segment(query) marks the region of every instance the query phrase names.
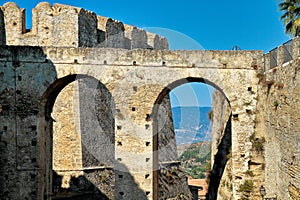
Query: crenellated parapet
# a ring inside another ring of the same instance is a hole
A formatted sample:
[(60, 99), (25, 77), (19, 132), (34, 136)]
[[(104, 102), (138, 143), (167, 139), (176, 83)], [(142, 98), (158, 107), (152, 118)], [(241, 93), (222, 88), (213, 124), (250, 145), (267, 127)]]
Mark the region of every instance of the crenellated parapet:
[(88, 11), (84, 9), (61, 4), (56, 4), (52, 5), (46, 2), (39, 3), (32, 11), (32, 29), (26, 29), (26, 22), (25, 9), (19, 8), (17, 4), (10, 2), (0, 7), (0, 45), (18, 45), (41, 46), (72, 47), (93, 47), (116, 48), (132, 49), (141, 48), (167, 49), (168, 47), (167, 40), (155, 34), (150, 34), (145, 31), (132, 26), (125, 25), (121, 22), (106, 17), (98, 16), (93, 12)]

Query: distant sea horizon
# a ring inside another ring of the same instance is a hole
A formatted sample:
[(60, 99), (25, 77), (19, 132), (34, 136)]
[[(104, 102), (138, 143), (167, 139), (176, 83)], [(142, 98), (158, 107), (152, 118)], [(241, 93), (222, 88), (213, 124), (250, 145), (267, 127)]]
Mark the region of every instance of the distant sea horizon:
[(172, 114), (177, 145), (197, 143), (198, 142), (211, 141), (211, 122), (209, 119), (208, 114), (211, 110), (212, 106), (176, 106), (172, 108)]

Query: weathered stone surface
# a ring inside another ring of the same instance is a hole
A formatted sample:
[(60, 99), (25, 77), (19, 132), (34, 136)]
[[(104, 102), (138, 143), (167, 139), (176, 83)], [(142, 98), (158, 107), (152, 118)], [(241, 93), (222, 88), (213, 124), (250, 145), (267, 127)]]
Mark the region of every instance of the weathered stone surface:
[(299, 199), (300, 187), (300, 165), (299, 161), (300, 151), (299, 139), (300, 134), (299, 130), (300, 124), (299, 116), (300, 100), (300, 88), (299, 59), (296, 59), (291, 62), (277, 67), (273, 69), (266, 71), (265, 75), (261, 77), (259, 88), (259, 111), (258, 115), (260, 118), (258, 129), (261, 137), (265, 137), (266, 141), (264, 145), (264, 152), (265, 164), (263, 168), (265, 175), (265, 180), (264, 184), (267, 192), (267, 196), (272, 197), (277, 197), (277, 199)]
[(142, 48), (146, 49), (150, 46), (155, 49), (168, 49), (168, 43), (166, 39), (154, 34), (158, 39), (151, 41), (151, 45), (147, 43), (147, 33), (144, 31), (136, 28), (131, 31), (129, 31), (131, 36), (125, 37), (125, 29), (123, 23), (112, 19), (99, 16), (92, 12), (80, 8), (59, 4), (50, 5), (49, 3), (43, 2), (38, 4), (32, 11), (32, 30), (26, 30), (25, 19), (25, 9), (19, 7), (15, 3), (9, 2), (0, 7), (0, 45), (18, 45), (41, 46), (74, 47), (97, 47), (120, 48), (131, 49), (138, 48)]
[[(153, 187), (158, 178), (157, 166), (160, 158), (156, 155), (158, 127), (152, 119), (155, 106), (171, 89), (184, 83), (196, 81), (211, 84), (224, 93), (230, 103), (233, 119), (231, 123), (232, 151), (231, 168), (232, 180), (232, 199), (240, 199), (244, 196), (239, 187), (247, 180), (253, 181), (255, 187), (248, 198), (259, 199), (259, 186), (264, 183), (268, 196), (276, 195), (280, 199), (295, 199), (299, 198), (299, 118), (296, 112), (299, 108), (299, 60), (299, 38), (293, 41), (293, 52), (294, 60), (272, 70), (268, 69), (270, 56), (266, 55), (263, 62), (259, 62), (262, 51), (170, 51), (164, 50), (168, 45), (164, 38), (148, 33), (132, 28), (127, 33), (124, 24), (108, 18), (97, 17), (94, 13), (78, 8), (57, 4), (39, 3), (33, 11), (32, 31), (25, 30), (24, 19), (24, 10), (13, 3), (8, 3), (0, 8), (0, 25), (0, 43), (17, 46), (0, 46), (0, 164), (0, 199), (52, 199), (57, 179), (53, 177), (53, 169), (57, 170), (58, 175), (64, 177), (59, 189), (69, 187), (68, 193), (78, 189), (82, 191), (95, 191), (96, 195), (88, 198), (131, 199), (157, 199), (158, 191)], [(172, 137), (162, 137), (165, 141), (172, 140), (164, 155), (167, 161), (176, 158)], [(96, 81), (96, 92), (91, 92), (89, 83), (81, 83), (78, 79), (82, 80), (88, 77)], [(170, 114), (167, 110), (165, 133), (172, 133)], [(262, 140), (264, 136), (266, 141), (263, 146), (263, 151), (257, 151), (258, 142)], [(266, 65), (266, 78), (259, 81), (263, 70)], [(183, 180), (183, 176), (176, 174), (178, 181)], [(116, 48), (85, 48), (87, 47), (118, 47)], [(278, 58), (280, 66), (285, 59)], [(126, 50), (145, 47), (150, 49)], [(78, 185), (78, 181), (83, 181), (84, 185)], [(249, 171), (253, 172), (254, 177), (250, 176)], [(95, 102), (85, 101), (92, 98)], [(63, 174), (63, 169), (69, 172)], [(131, 40), (127, 34), (131, 34)]]
[[(215, 90), (212, 95), (212, 110), (209, 115), (212, 123), (212, 143), (211, 164), (213, 168), (216, 157), (215, 157), (218, 152), (218, 148), (224, 136), (226, 128), (227, 123), (231, 113), (230, 105), (225, 96), (219, 90)], [(220, 181), (218, 192), (218, 199), (228, 200), (232, 198), (232, 175), (233, 177), (231, 154), (231, 143), (230, 146), (230, 153), (225, 156), (228, 160), (227, 161), (226, 167), (227, 168), (223, 169), (219, 166), (215, 167), (219, 170), (224, 170), (223, 171), (222, 179)], [(224, 152), (226, 155), (228, 146), (225, 146)], [(231, 134), (229, 131), (227, 134)]]
[[(248, 95), (247, 86), (253, 86), (256, 81), (255, 71), (247, 68), (251, 64), (250, 59), (245, 66), (245, 70), (228, 66), (228, 68), (208, 68), (204, 65), (193, 67), (189, 60), (184, 59), (176, 52), (168, 51), (142, 50), (128, 51), (121, 49), (79, 49), (53, 47), (49, 48), (44, 47), (40, 51), (45, 53), (36, 54), (30, 47), (19, 47), (17, 52), (11, 47), (0, 47), (9, 55), (19, 55), (11, 57), (12, 63), (4, 61), (0, 62), (3, 75), (1, 89), (3, 96), (1, 102), (3, 113), (7, 113), (1, 123), (9, 122), (9, 125), (1, 124), (3, 126), (14, 127), (14, 119), (18, 125), (29, 124), (29, 127), (37, 132), (36, 150), (34, 154), (29, 154), (27, 150), (23, 148), (19, 150), (29, 156), (23, 156), (26, 162), (17, 161), (27, 168), (32, 159), (31, 155), (39, 155), (37, 162), (30, 165), (34, 166), (39, 165), (40, 171), (38, 188), (26, 189), (29, 195), (34, 189), (39, 196), (44, 191), (51, 193), (52, 187), (50, 180), (52, 167), (51, 155), (52, 149), (52, 124), (56, 127), (60, 127), (59, 120), (73, 120), (69, 125), (73, 123), (74, 114), (57, 117), (68, 110), (76, 113), (76, 110), (72, 109), (72, 104), (80, 106), (80, 99), (64, 91), (73, 90), (70, 83), (76, 80), (77, 74), (81, 77), (81, 75), (93, 77), (107, 88), (113, 97), (115, 104), (115, 162), (116, 178), (123, 172), (127, 172), (130, 181), (116, 182), (116, 198), (122, 197), (127, 199), (142, 192), (142, 198), (152, 199), (153, 193), (153, 162), (155, 162), (152, 152), (153, 148), (153, 129), (152, 112), (158, 98), (165, 91), (188, 81), (203, 81), (203, 79), (195, 79), (187, 77), (203, 77), (221, 88), (229, 99), (233, 110), (241, 116), (245, 115), (245, 123), (236, 123), (232, 132), (239, 136), (252, 125), (248, 123), (246, 109), (241, 109), (244, 101), (255, 105), (255, 94)], [(14, 145), (15, 136), (12, 128), (10, 135), (2, 138), (7, 138), (7, 146), (11, 146), (10, 152), (15, 152)], [(29, 109), (19, 110), (20, 119), (14, 117), (15, 102), (21, 105), (25, 104)], [(80, 148), (80, 139), (82, 145), (82, 135), (73, 140), (69, 145)], [(79, 150), (76, 156), (71, 156), (67, 165), (77, 166), (75, 157), (80, 159)], [(28, 137), (29, 141), (21, 133), (17, 135), (26, 143), (31, 143), (34, 137)], [(193, 52), (193, 61), (200, 62), (202, 55), (206, 53), (200, 50), (198, 60), (195, 60), (197, 52)], [(244, 64), (249, 56), (249, 51), (239, 55)], [(17, 70), (21, 73), (16, 75), (12, 64), (19, 58)], [(244, 165), (242, 160), (238, 160), (233, 170), (238, 169)], [(70, 126), (65, 130), (70, 133), (65, 137), (73, 138), (72, 134), (68, 130), (75, 129)], [(2, 168), (6, 171), (15, 164), (7, 162), (8, 166)], [(26, 104), (27, 95), (36, 94), (30, 97), (31, 104)], [(88, 110), (84, 108), (80, 112), (82, 116)], [(12, 185), (20, 180), (16, 178), (11, 181)], [(5, 196), (16, 195), (12, 190)], [(214, 52), (216, 57), (222, 55), (222, 52)], [(131, 64), (135, 59), (140, 66)], [(33, 55), (34, 60), (30, 61), (30, 51)], [(16, 162), (14, 156), (10, 156), (12, 162)], [(252, 57), (256, 58), (258, 52), (254, 52)], [(64, 130), (60, 128), (53, 128), (54, 134), (56, 130)], [(33, 173), (38, 173), (37, 168), (33, 168)], [(12, 172), (12, 177), (17, 177), (17, 173)], [(55, 121), (51, 122), (50, 112)], [(225, 84), (228, 80), (232, 80), (231, 84)], [(27, 115), (32, 115), (29, 123)], [(238, 85), (244, 83), (238, 87), (232, 87), (231, 85)], [(20, 87), (21, 93), (16, 92)], [(95, 159), (88, 159), (94, 163)], [(162, 60), (166, 63), (163, 67)], [(24, 130), (22, 125), (19, 130)], [(18, 196), (12, 197), (19, 200)], [(17, 101), (14, 100), (17, 93)], [(83, 146), (81, 146), (81, 152), (83, 152)], [(48, 58), (43, 62), (44, 57)], [(130, 55), (127, 59), (125, 55)], [(108, 61), (104, 65), (104, 60)], [(84, 121), (83, 125), (88, 125)], [(63, 158), (62, 162), (67, 162)], [(15, 81), (18, 83), (16, 88)], [(96, 129), (91, 131), (98, 132)], [(146, 174), (149, 178), (145, 179)], [(243, 97), (240, 101), (240, 95)]]

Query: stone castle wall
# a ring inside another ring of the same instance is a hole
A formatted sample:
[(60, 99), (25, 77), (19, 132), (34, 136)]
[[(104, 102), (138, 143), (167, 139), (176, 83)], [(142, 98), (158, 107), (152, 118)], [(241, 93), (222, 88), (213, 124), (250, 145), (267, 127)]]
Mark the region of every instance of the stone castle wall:
[[(202, 81), (191, 77), (204, 77), (219, 86), (224, 92), (231, 103), (233, 111), (241, 116), (246, 111), (243, 107), (243, 102), (239, 101), (240, 95), (250, 101), (254, 96), (248, 96), (247, 88), (256, 84), (256, 72), (252, 67), (253, 60), (262, 54), (256, 51), (234, 52), (212, 51), (190, 51), (128, 50), (120, 49), (37, 47), (16, 47), (6, 46), (0, 48), (1, 108), (0, 120), (1, 134), (1, 174), (1, 199), (37, 199), (50, 198), (58, 188), (52, 189), (62, 177), (57, 177), (58, 181), (51, 183), (52, 169), (52, 150), (53, 134), (56, 139), (55, 130), (62, 130), (66, 128), (60, 125), (60, 119), (71, 120), (59, 115), (70, 111), (70, 107), (62, 105), (73, 100), (73, 105), (80, 105), (79, 99), (67, 94), (71, 86), (78, 83), (76, 78), (93, 77), (103, 84), (112, 95), (115, 103), (115, 132), (115, 155), (113, 172), (110, 168), (85, 169), (74, 177), (79, 179), (69, 183), (72, 188), (82, 189), (97, 185), (94, 189), (99, 193), (112, 194), (107, 185), (113, 185), (115, 179), (114, 193), (115, 199), (128, 199), (137, 197), (141, 199), (153, 199), (157, 191), (153, 191), (153, 181), (156, 177), (152, 167), (158, 161), (153, 157), (154, 141), (153, 142), (154, 131), (152, 115), (154, 105), (160, 94), (168, 88), (172, 88), (188, 81)], [(234, 120), (233, 134), (238, 135), (242, 134), (244, 127), (251, 127), (248, 122), (242, 124)], [(233, 167), (233, 171), (240, 169), (244, 164), (240, 159)], [(75, 144), (80, 146), (81, 137), (70, 141), (69, 146)], [(77, 186), (78, 180), (86, 182), (85, 187)], [(78, 150), (79, 165), (84, 160)], [(231, 84), (238, 85), (241, 81), (245, 84), (233, 88)], [(105, 179), (106, 174), (110, 175), (111, 179)], [(95, 171), (102, 176), (95, 177)], [(240, 65), (236, 64), (236, 60), (241, 60)], [(239, 186), (233, 181), (234, 188)], [(85, 152), (83, 148), (81, 143), (81, 152)], [(70, 158), (68, 164), (74, 163)], [(203, 66), (203, 58), (207, 62)], [(233, 81), (227, 85), (227, 80)], [(224, 61), (225, 54), (228, 59)]]
[[(0, 8), (0, 43), (7, 46), (0, 46), (0, 173), (0, 199), (51, 199), (53, 194), (68, 184), (75, 190), (86, 191), (95, 190), (97, 194), (113, 199), (156, 199), (157, 192), (153, 186), (158, 173), (155, 168), (159, 161), (153, 152), (158, 142), (152, 138), (159, 132), (152, 119), (156, 100), (166, 89), (191, 81), (206, 82), (223, 91), (231, 105), (232, 115), (231, 127), (232, 137), (231, 167), (232, 179), (232, 199), (241, 199), (244, 194), (239, 190), (246, 180), (253, 180), (254, 187), (249, 198), (259, 199), (259, 186), (264, 183), (269, 197), (274, 195), (282, 199), (299, 197), (298, 128), (299, 119), (296, 112), (299, 101), (299, 70), (297, 58), (299, 57), (299, 38), (293, 41), (293, 61), (287, 64), (281, 65), (285, 59), (279, 56), (285, 51), (279, 47), (278, 67), (271, 70), (266, 68), (272, 61), (268, 53), (261, 62), (262, 51), (160, 51), (167, 48), (167, 40), (158, 36), (78, 8), (57, 4), (40, 3), (33, 11), (32, 30), (25, 30), (24, 11), (12, 3), (8, 3)], [(78, 94), (75, 89), (85, 85), (78, 85), (77, 74), (80, 79), (92, 77), (101, 83), (95, 95), (90, 97), (90, 92)], [(77, 149), (71, 153), (60, 148), (65, 144), (59, 144), (61, 138), (66, 139), (70, 148)], [(83, 104), (82, 96), (94, 98), (98, 104)], [(265, 136), (264, 151), (258, 152), (255, 147)], [(101, 132), (103, 137), (84, 137), (86, 132)], [(176, 157), (175, 152), (167, 148), (167, 161)], [(63, 154), (69, 154), (67, 159), (52, 161), (52, 156), (57, 157)], [(110, 101), (101, 95), (114, 98), (112, 110), (107, 109)], [(63, 172), (59, 169), (60, 165), (67, 166), (71, 175)], [(77, 118), (74, 113), (84, 114), (91, 107), (89, 115)], [(102, 131), (89, 127), (100, 123)], [(66, 185), (60, 181), (71, 179)], [(64, 126), (63, 120), (68, 121), (68, 127)], [(113, 167), (111, 163), (107, 158), (113, 158)], [(74, 90), (76, 99), (70, 94)], [(67, 130), (69, 135), (60, 134)], [(52, 154), (53, 148), (60, 149)], [(165, 131), (173, 131), (167, 126)], [(89, 151), (93, 152), (94, 157), (90, 156)], [(106, 138), (113, 142), (108, 144)], [(58, 171), (53, 175), (52, 169)], [(105, 119), (97, 117), (105, 115)], [(266, 70), (266, 75), (260, 72)]]
[(59, 4), (50, 5), (49, 3), (39, 3), (32, 11), (32, 27), (30, 30), (26, 29), (26, 23), (25, 10), (19, 7), (14, 3), (9, 2), (0, 7), (0, 24), (2, 24), (0, 31), (0, 44), (13, 45), (46, 46), (69, 47), (96, 47), (119, 48), (132, 49), (139, 48), (168, 49), (168, 44), (166, 39), (155, 34), (149, 33), (133, 26), (125, 25), (121, 22), (112, 19), (99, 16), (92, 12), (80, 8)]
[[(288, 62), (284, 62), (285, 49), (283, 45), (277, 49), (277, 66), (270, 69), (270, 62), (265, 63), (266, 70), (264, 74), (260, 74), (259, 94), (258, 98), (260, 99), (258, 106), (259, 111), (258, 116), (259, 121), (257, 126), (258, 138), (265, 137), (264, 150), (265, 165), (263, 167), (265, 181), (262, 183), (266, 189), (266, 197), (277, 197), (277, 199), (300, 199), (300, 147), (299, 143), (300, 139), (300, 125), (299, 121), (300, 95), (300, 81), (299, 60), (298, 56), (299, 50), (299, 37), (292, 41), (293, 50), (291, 54), (295, 59)], [(265, 58), (269, 61), (269, 55)]]

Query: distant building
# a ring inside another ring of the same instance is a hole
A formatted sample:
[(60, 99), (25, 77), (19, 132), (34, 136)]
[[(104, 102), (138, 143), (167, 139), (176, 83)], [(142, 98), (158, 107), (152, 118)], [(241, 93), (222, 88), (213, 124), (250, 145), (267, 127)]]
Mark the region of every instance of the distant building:
[(188, 182), (188, 184), (192, 193), (193, 196), (193, 200), (205, 200), (207, 191), (208, 191), (208, 187), (207, 183), (205, 179), (193, 179), (189, 177)]

